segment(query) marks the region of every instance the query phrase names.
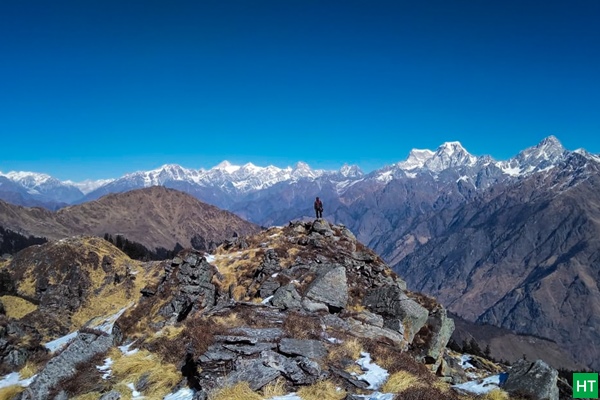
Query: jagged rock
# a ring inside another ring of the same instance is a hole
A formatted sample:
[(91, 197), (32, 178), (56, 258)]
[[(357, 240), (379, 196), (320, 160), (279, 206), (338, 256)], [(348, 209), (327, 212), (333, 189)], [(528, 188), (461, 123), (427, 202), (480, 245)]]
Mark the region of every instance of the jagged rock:
[(230, 361), (236, 359), (237, 355), (232, 351), (226, 348), (221, 344), (214, 344), (209, 346), (206, 352), (200, 356), (199, 361), (205, 363), (219, 361)]
[(117, 391), (113, 390), (101, 396), (99, 400), (120, 400), (121, 398), (121, 394)]
[(374, 326), (368, 324), (364, 324), (359, 321), (349, 318), (348, 321), (348, 333), (358, 337), (361, 337), (369, 339), (381, 337), (388, 339), (397, 345), (400, 349), (404, 350), (408, 348), (408, 343), (404, 337), (404, 336), (393, 330)]
[[(185, 261), (178, 267), (175, 277), (179, 290), (167, 304), (159, 311), (161, 315), (174, 317), (179, 321), (183, 320), (192, 311), (215, 305), (216, 289), (212, 282), (215, 271), (214, 267), (209, 264), (204, 257), (199, 254), (190, 254), (185, 257)], [(173, 281), (173, 276), (166, 278), (166, 281)], [(157, 289), (160, 291), (161, 287)]]
[(136, 381), (134, 386), (136, 391), (142, 392), (148, 388), (150, 383), (149, 380), (150, 375), (149, 373), (145, 373)]
[(384, 325), (403, 334), (405, 338), (408, 342), (412, 342), (417, 332), (424, 326), (427, 321), (429, 313), (428, 310), (409, 298), (397, 285), (391, 285), (376, 289), (367, 294), (364, 301), (365, 306), (371, 311), (382, 315), (385, 321)]
[(321, 359), (325, 357), (327, 353), (327, 351), (323, 343), (315, 340), (304, 340), (300, 339), (282, 338), (279, 344), (279, 351), (284, 354), (302, 356), (311, 359)]
[(301, 297), (293, 284), (289, 284), (278, 288), (271, 300), (271, 304), (276, 307), (282, 310), (290, 309), (291, 310), (296, 310), (302, 308)]
[(347, 372), (337, 368), (333, 367), (331, 369), (333, 373), (344, 379), (346, 381), (356, 387), (360, 389), (366, 389), (369, 387), (369, 383), (363, 380), (359, 380), (354, 376)]
[(441, 362), (439, 368), (438, 366), (437, 374), (441, 376), (450, 378), (452, 384), (460, 384), (465, 382), (469, 379), (466, 374), (465, 370), (456, 359), (455, 359), (445, 354), (444, 355)]
[(557, 385), (558, 371), (551, 367), (542, 360), (537, 360), (533, 362), (522, 359), (513, 364), (508, 373), (508, 378), (501, 388), (510, 393), (520, 393), (528, 395), (535, 400), (559, 400), (559, 390)]
[(346, 275), (346, 270), (344, 266), (335, 264), (331, 265), (325, 265), (320, 268), (318, 276), (310, 285), (305, 296), (314, 301), (324, 303), (329, 306), (330, 311), (339, 311), (347, 306), (348, 298), (348, 289)]
[(321, 311), (329, 312), (329, 308), (326, 304), (322, 303), (314, 302), (306, 298), (302, 300), (302, 307), (307, 311), (315, 313)]
[(365, 262), (369, 263), (375, 261), (376, 258), (371, 253), (364, 251), (357, 251), (352, 253), (352, 257), (356, 260)]
[(246, 360), (237, 367), (237, 370), (228, 375), (225, 382), (230, 385), (234, 385), (239, 382), (247, 382), (252, 390), (258, 390), (280, 376), (280, 372), (273, 368), (265, 366), (262, 359), (257, 359), (253, 360)]
[(448, 317), (446, 309), (440, 308), (432, 312), (431, 312), (427, 321), (427, 325), (431, 336), (427, 342), (421, 354), (424, 358), (434, 360), (434, 365), (433, 369), (436, 370), (448, 342), (453, 332), (455, 327), (453, 319)]
[(282, 373), (287, 378), (296, 384), (302, 385), (314, 383), (318, 379), (319, 373), (315, 375), (309, 375), (300, 367), (296, 361), (272, 351), (266, 351), (261, 354), (261, 358), (266, 366), (268, 366)]
[(245, 336), (225, 335), (217, 335), (214, 339), (218, 342), (228, 343), (241, 344), (249, 344), (253, 345), (257, 343), (258, 343), (258, 339), (254, 337)]
[(377, 314), (372, 313), (368, 311), (362, 311), (353, 317), (356, 319), (367, 324), (371, 325), (376, 327), (383, 328), (384, 324), (384, 321), (382, 316)]
[(261, 298), (265, 299), (274, 294), (276, 290), (280, 288), (280, 283), (273, 279), (269, 279), (262, 283), (262, 284), (259, 289), (259, 294)]
[(45, 367), (36, 377), (31, 384), (18, 398), (21, 400), (47, 400), (50, 389), (57, 385), (60, 381), (73, 375), (77, 364), (88, 361), (96, 355), (106, 352), (113, 344), (113, 336), (107, 335), (97, 335), (90, 333), (79, 333), (75, 339), (68, 345), (66, 349), (47, 363)]
[(324, 235), (327, 233), (333, 235), (333, 232), (330, 225), (326, 220), (321, 218), (314, 221), (311, 227), (311, 232), (315, 232)]

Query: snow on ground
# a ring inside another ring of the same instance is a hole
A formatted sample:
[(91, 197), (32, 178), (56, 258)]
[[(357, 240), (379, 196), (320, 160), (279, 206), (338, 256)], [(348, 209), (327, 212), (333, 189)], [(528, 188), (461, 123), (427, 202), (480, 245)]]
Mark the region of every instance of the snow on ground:
[(28, 387), (33, 380), (37, 376), (35, 375), (27, 379), (21, 379), (19, 372), (13, 372), (5, 376), (0, 379), (0, 388), (4, 388), (6, 387), (18, 385), (24, 387)]
[(494, 375), (481, 380), (481, 379), (464, 383), (463, 384), (455, 385), (453, 387), (470, 393), (477, 394), (485, 394), (495, 389), (499, 389), (500, 379), (500, 375)]
[(276, 396), (269, 399), (267, 400), (303, 400), (295, 393), (291, 393), (283, 396)]
[(45, 344), (43, 345), (52, 353), (64, 347), (70, 342), (78, 335), (78, 331), (75, 331), (64, 336), (56, 339)]
[(471, 368), (475, 369), (475, 367), (470, 363), (469, 362), (472, 358), (472, 356), (468, 355), (463, 355), (461, 356), (460, 365), (461, 367), (466, 370), (466, 369)]
[(274, 296), (272, 295), (270, 296), (269, 296), (263, 300), (262, 299), (261, 304), (268, 304)]
[(365, 352), (361, 352), (361, 358), (355, 362), (366, 372), (356, 378), (365, 381), (369, 383), (368, 389), (375, 390), (379, 389), (386, 381), (388, 379), (389, 375), (388, 371), (374, 363), (371, 362), (371, 358), (370, 354)]
[(112, 376), (112, 372), (111, 367), (113, 363), (113, 360), (109, 357), (104, 360), (104, 364), (100, 366), (96, 366), (97, 370), (103, 373), (102, 377), (103, 381), (108, 379)]
[(116, 313), (110, 316), (97, 325), (91, 325), (91, 328), (97, 329), (102, 331), (110, 335), (112, 331), (114, 324), (119, 317), (130, 307), (133, 306), (133, 303), (123, 308)]
[(366, 395), (354, 395), (354, 398), (368, 400), (393, 400), (395, 395), (391, 393), (386, 393), (374, 392), (374, 393)]
[(216, 258), (214, 255), (209, 254), (205, 254), (205, 258), (208, 263), (212, 263), (213, 262), (217, 259)]
[(120, 351), (121, 351), (123, 355), (128, 356), (132, 355), (138, 352), (139, 350), (140, 349), (136, 349), (130, 350), (130, 348), (135, 342), (135, 341), (126, 345), (120, 346), (118, 347)]
[(178, 391), (179, 392), (172, 393), (166, 396), (165, 396), (163, 400), (192, 400), (194, 396), (194, 391), (188, 388), (183, 388)]
[(132, 392), (132, 399), (143, 399), (144, 397), (141, 393), (136, 390), (134, 384), (132, 383), (128, 383), (127, 386)]

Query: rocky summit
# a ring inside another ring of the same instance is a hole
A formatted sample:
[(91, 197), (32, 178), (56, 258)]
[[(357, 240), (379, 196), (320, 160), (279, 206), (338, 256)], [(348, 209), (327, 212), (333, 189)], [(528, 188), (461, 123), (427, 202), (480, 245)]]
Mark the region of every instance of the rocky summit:
[(457, 353), (446, 348), (455, 324), (435, 299), (406, 290), (406, 283), (387, 266), (380, 257), (361, 244), (347, 228), (320, 219), (313, 222), (292, 222), (284, 227), (273, 227), (250, 236), (230, 238), (210, 254), (186, 249), (171, 261), (134, 262), (104, 239), (93, 237), (75, 237), (31, 247), (0, 263), (0, 356), (3, 378), (0, 382), (0, 399), (96, 399), (109, 400), (139, 398), (172, 400), (227, 399), (311, 400), (346, 399), (441, 399), (510, 398), (559, 399), (557, 372), (542, 361), (521, 361), (510, 368), (473, 355)]

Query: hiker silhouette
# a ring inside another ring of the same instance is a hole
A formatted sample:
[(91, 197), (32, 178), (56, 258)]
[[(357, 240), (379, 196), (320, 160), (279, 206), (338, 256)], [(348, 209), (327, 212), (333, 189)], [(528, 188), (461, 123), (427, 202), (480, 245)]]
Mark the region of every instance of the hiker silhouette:
[(316, 213), (316, 217), (317, 219), (322, 218), (323, 206), (323, 204), (319, 197), (316, 197), (316, 199), (314, 203), (314, 208)]

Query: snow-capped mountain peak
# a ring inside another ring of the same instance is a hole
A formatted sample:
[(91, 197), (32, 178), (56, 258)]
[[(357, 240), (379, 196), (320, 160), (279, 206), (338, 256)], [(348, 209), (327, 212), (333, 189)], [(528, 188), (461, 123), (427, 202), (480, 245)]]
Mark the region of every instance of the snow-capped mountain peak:
[(410, 170), (418, 168), (422, 168), (425, 164), (425, 162), (432, 158), (435, 153), (428, 149), (414, 149), (410, 151), (408, 158), (404, 161), (397, 163), (397, 166), (401, 169), (406, 170)]
[(62, 182), (73, 186), (77, 188), (85, 195), (97, 189), (98, 188), (108, 184), (114, 181), (116, 179), (110, 179), (92, 180), (88, 179), (80, 182), (74, 182), (69, 180)]
[(359, 178), (363, 176), (364, 174), (362, 170), (357, 166), (355, 165), (351, 165), (345, 164), (340, 168), (339, 173), (340, 175), (346, 178)]
[(477, 157), (472, 155), (462, 146), (460, 142), (455, 141), (453, 142), (447, 142), (441, 145), (436, 151), (431, 158), (424, 162), (424, 167), (434, 172), (440, 172), (446, 169), (451, 168), (476, 165)]
[(212, 170), (216, 170), (223, 171), (229, 174), (233, 173), (240, 169), (242, 167), (235, 165), (231, 164), (228, 160), (224, 160), (216, 166), (212, 168)]

